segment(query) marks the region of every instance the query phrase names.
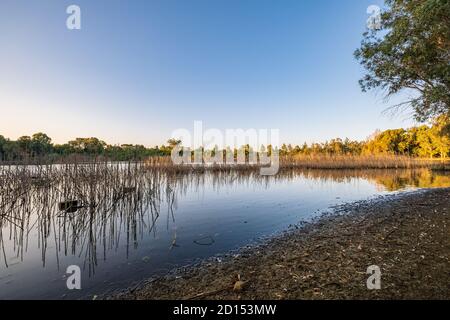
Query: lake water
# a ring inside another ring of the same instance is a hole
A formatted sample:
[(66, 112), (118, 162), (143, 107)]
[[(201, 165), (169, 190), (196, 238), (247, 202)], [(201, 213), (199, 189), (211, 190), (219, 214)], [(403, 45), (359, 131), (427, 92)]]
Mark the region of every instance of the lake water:
[[(173, 268), (191, 263), (195, 260), (212, 256), (253, 243), (259, 239), (287, 229), (291, 225), (314, 218), (332, 206), (347, 202), (365, 199), (383, 194), (421, 188), (450, 186), (450, 175), (425, 170), (415, 171), (390, 170), (346, 171), (311, 171), (289, 170), (272, 177), (262, 177), (254, 173), (236, 172), (168, 175), (154, 171), (140, 175), (116, 178), (113, 172), (100, 172), (97, 176), (111, 184), (132, 185), (132, 189), (117, 195), (117, 187), (113, 192), (104, 185), (92, 181), (81, 175), (70, 178), (84, 182), (73, 185), (62, 172), (44, 173), (54, 176), (56, 183), (48, 185), (36, 176), (28, 188), (25, 182), (11, 183), (10, 189), (3, 187), (0, 197), (0, 299), (20, 299), (24, 298), (57, 299), (91, 298), (95, 295), (126, 287), (157, 274), (162, 274)], [(82, 270), (81, 290), (68, 290), (66, 286), (66, 267), (77, 264)], [(80, 208), (75, 212), (60, 212), (58, 202), (69, 198), (96, 205)], [(18, 194), (16, 202), (12, 196), (14, 191)]]

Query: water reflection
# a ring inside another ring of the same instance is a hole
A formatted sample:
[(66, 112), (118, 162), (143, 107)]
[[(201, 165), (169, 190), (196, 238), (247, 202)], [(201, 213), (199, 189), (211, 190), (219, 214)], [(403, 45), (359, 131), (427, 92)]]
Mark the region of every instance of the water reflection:
[[(419, 170), (282, 170), (275, 176), (260, 176), (257, 171), (233, 171), (194, 173), (177, 173), (146, 167), (140, 164), (99, 164), (26, 167), (0, 167), (0, 257), (0, 270), (10, 268), (10, 261), (24, 261), (27, 252), (38, 249), (40, 262), (45, 267), (49, 256), (55, 254), (54, 260), (58, 269), (67, 267), (59, 262), (66, 257), (74, 257), (81, 260), (90, 277), (94, 275), (100, 259), (106, 261), (108, 254), (120, 251), (123, 245), (127, 259), (132, 250), (136, 250), (143, 239), (157, 238), (159, 228), (163, 227), (172, 235), (167, 244), (167, 251), (177, 246), (177, 218), (178, 200), (183, 198), (187, 193), (200, 194), (207, 189), (219, 194), (223, 190), (235, 187), (266, 189), (277, 183), (285, 184), (296, 179), (303, 179), (314, 184), (347, 183), (357, 180), (365, 180), (377, 186), (378, 190), (395, 191), (412, 187), (450, 187), (450, 175), (444, 172), (433, 172), (425, 169)], [(77, 205), (69, 210), (60, 204), (68, 201), (76, 201)]]
[[(138, 165), (124, 167), (117, 165), (104, 165), (98, 164), (84, 166), (44, 167), (13, 170), (4, 167), (1, 175), (2, 185), (0, 196), (0, 240), (5, 266), (8, 267), (5, 244), (22, 260), (29, 245), (35, 245), (40, 249), (43, 267), (45, 263), (50, 241), (54, 244), (59, 269), (59, 255), (75, 255), (83, 258), (90, 275), (94, 273), (99, 257), (106, 258), (107, 251), (117, 249), (121, 240), (125, 242), (127, 257), (130, 249), (138, 247), (138, 237), (143, 237), (145, 232), (150, 233), (155, 232), (155, 225), (160, 215), (162, 202), (166, 203), (168, 209), (167, 216), (167, 229), (170, 223), (175, 221), (174, 210), (176, 206), (176, 190), (182, 191), (187, 189), (174, 178), (157, 171), (148, 170)], [(69, 201), (81, 204), (66, 210), (61, 210), (61, 205)], [(30, 243), (28, 237), (33, 234), (37, 234), (37, 243)]]

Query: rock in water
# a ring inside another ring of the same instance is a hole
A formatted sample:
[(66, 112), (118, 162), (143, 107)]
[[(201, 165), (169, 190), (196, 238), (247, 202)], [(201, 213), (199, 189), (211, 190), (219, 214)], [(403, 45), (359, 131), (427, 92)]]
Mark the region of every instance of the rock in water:
[(79, 206), (79, 201), (77, 200), (70, 200), (72, 201), (68, 201), (60, 202), (58, 206), (60, 211), (72, 212), (76, 212), (78, 210)]

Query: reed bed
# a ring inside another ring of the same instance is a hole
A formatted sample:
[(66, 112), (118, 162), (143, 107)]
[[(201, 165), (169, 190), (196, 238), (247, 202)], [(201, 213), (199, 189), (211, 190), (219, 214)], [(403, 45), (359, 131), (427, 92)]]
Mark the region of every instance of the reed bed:
[[(279, 160), (279, 169), (292, 169), (296, 168), (303, 169), (329, 169), (333, 170), (360, 169), (409, 169), (428, 168), (436, 170), (450, 170), (450, 160), (425, 159), (403, 156), (386, 155), (382, 156), (342, 155), (334, 155), (321, 154), (317, 155), (280, 156)], [(221, 171), (226, 172), (234, 171), (259, 170), (262, 165), (249, 163), (243, 164), (190, 164), (174, 165), (169, 157), (151, 157), (144, 162), (146, 166), (165, 170), (178, 173), (189, 172)]]
[[(89, 271), (93, 273), (97, 264), (98, 250), (102, 250), (104, 257), (108, 250), (117, 249), (121, 234), (126, 233), (127, 252), (131, 246), (137, 246), (138, 235), (142, 236), (145, 228), (149, 233), (155, 232), (155, 224), (159, 217), (161, 209), (161, 203), (166, 200), (170, 207), (176, 205), (174, 193), (169, 180), (159, 172), (144, 167), (139, 163), (122, 163), (95, 162), (78, 164), (18, 166), (0, 166), (0, 250), (7, 265), (4, 238), (8, 239), (15, 254), (22, 259), (28, 245), (28, 236), (33, 230), (37, 230), (38, 238), (37, 245), (41, 250), (43, 264), (45, 265), (48, 242), (54, 240), (57, 254), (84, 255)], [(75, 203), (76, 207), (65, 207), (60, 204)]]
[(293, 167), (311, 169), (402, 169), (425, 168), (431, 168), (440, 165), (441, 161), (423, 159), (404, 156), (390, 156), (386, 155), (382, 156), (366, 156), (360, 155), (356, 156), (350, 155), (311, 155), (309, 156), (302, 156), (284, 157), (281, 161), (281, 166), (285, 168), (291, 168)]

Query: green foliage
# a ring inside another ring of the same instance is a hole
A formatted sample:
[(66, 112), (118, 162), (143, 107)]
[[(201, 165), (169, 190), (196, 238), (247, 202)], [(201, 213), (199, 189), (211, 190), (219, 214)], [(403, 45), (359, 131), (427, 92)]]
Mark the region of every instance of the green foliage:
[(92, 137), (90, 138), (77, 138), (74, 140), (68, 142), (69, 147), (76, 153), (81, 153), (93, 155), (99, 155), (103, 154), (106, 144), (105, 142), (100, 140), (97, 138)]
[[(261, 146), (260, 151), (267, 151), (270, 156), (274, 150), (279, 152), (281, 156), (312, 155), (403, 155), (415, 157), (446, 158), (450, 156), (450, 117), (444, 115), (435, 118), (431, 126), (424, 125), (407, 129), (393, 129), (375, 133), (366, 141), (355, 141), (337, 138), (323, 143), (313, 143), (309, 145), (305, 143), (301, 146), (293, 146), (289, 144), (283, 144), (279, 150), (271, 145)], [(22, 161), (49, 157), (53, 159), (75, 154), (91, 157), (101, 156), (114, 161), (142, 160), (148, 157), (157, 156), (170, 156), (173, 148), (181, 143), (181, 141), (170, 139), (167, 146), (150, 148), (140, 145), (125, 144), (121, 145), (109, 145), (103, 141), (93, 137), (89, 138), (78, 138), (61, 145), (53, 145), (50, 137), (43, 133), (37, 133), (31, 136), (22, 136), (16, 141), (12, 141), (0, 135), (0, 161)], [(229, 147), (224, 150), (219, 150), (217, 146), (212, 150), (205, 150), (213, 156), (218, 152), (229, 153), (237, 157), (238, 149), (233, 150)], [(254, 150), (247, 144), (239, 148), (244, 151), (247, 158)]]
[(43, 133), (37, 133), (32, 136), (31, 141), (31, 149), (34, 155), (38, 155), (38, 156), (47, 154), (51, 152), (52, 150), (52, 141), (50, 137)]
[(355, 51), (355, 56), (368, 72), (360, 81), (361, 89), (365, 91), (377, 88), (384, 90), (388, 97), (396, 94), (403, 90), (407, 90), (414, 97), (394, 107), (410, 107), (414, 110), (415, 118), (421, 122), (437, 116), (450, 114), (450, 0), (385, 0), (388, 9), (381, 15), (381, 29), (366, 32), (360, 48)]

